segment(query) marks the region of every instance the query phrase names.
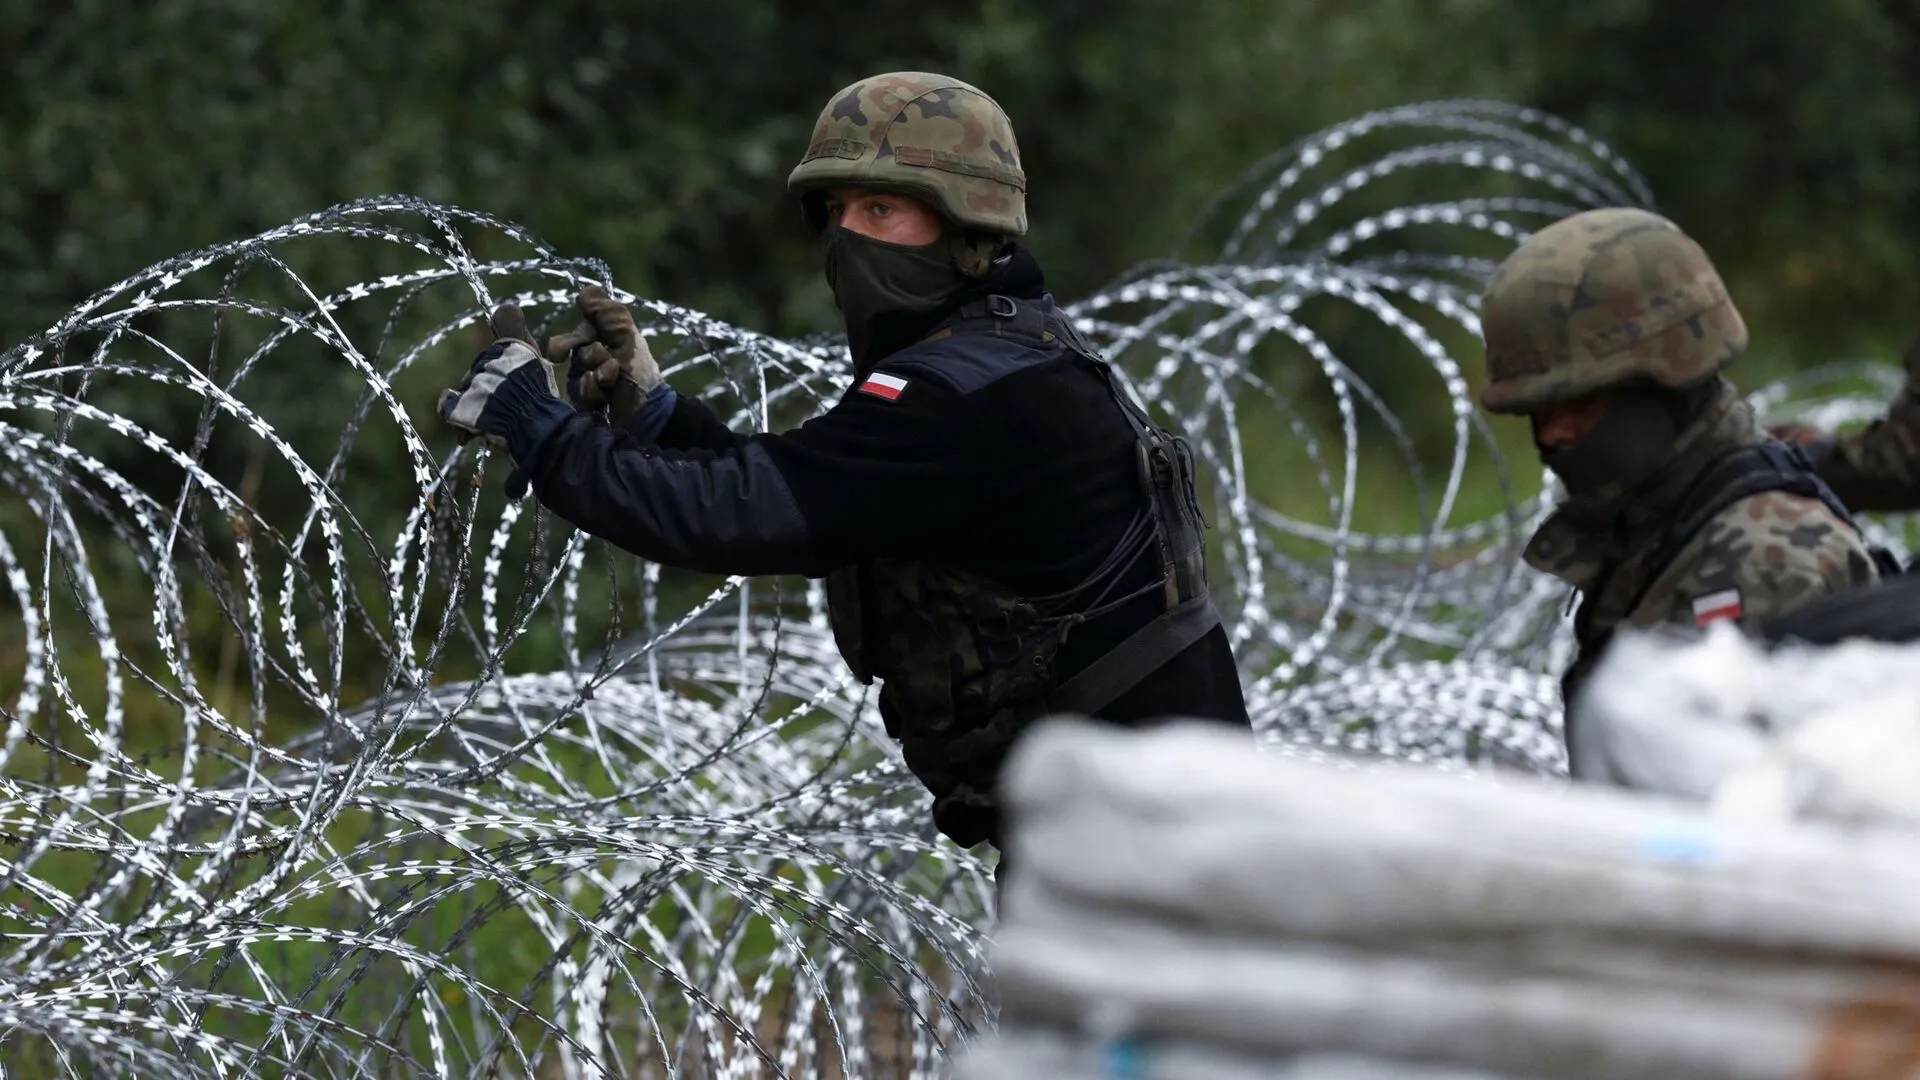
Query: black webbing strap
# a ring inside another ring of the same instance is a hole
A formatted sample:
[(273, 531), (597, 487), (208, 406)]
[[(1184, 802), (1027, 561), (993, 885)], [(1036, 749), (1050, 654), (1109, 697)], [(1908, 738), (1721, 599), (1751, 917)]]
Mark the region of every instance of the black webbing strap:
[(1036, 706), (1038, 713), (1095, 715), (1195, 643), (1222, 622), (1209, 594), (1202, 593), (1171, 609), (1165, 610), (1052, 692)]
[(1046, 340), (1047, 320), (1044, 312), (1036, 305), (999, 294), (993, 294), (962, 304), (950, 319), (925, 340), (968, 334), (985, 334), (1020, 340), (1039, 345)]

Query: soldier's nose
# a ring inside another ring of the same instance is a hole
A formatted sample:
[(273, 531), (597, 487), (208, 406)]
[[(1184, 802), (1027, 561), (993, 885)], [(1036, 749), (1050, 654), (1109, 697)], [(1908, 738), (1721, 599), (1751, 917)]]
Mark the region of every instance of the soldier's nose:
[(1566, 402), (1544, 407), (1531, 415), (1535, 439), (1540, 445), (1552, 449), (1563, 449), (1576, 443), (1592, 432), (1604, 415), (1611, 400), (1610, 392), (1597, 392)]
[(1534, 437), (1539, 444), (1550, 449), (1564, 449), (1578, 440), (1579, 435), (1563, 413), (1554, 412), (1543, 415), (1536, 414), (1533, 419)]

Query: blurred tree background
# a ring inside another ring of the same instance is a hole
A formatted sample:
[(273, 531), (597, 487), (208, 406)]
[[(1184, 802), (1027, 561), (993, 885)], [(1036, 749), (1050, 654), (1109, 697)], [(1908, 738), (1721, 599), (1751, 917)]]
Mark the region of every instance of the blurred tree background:
[(782, 188), (825, 96), (866, 72), (904, 67), (949, 71), (989, 89), (1015, 118), (1032, 181), (1033, 245), (1062, 295), (1085, 294), (1134, 262), (1163, 253), (1206, 199), (1261, 155), (1314, 130), (1374, 108), (1438, 97), (1484, 96), (1539, 106), (1588, 127), (1648, 176), (1661, 208), (1700, 238), (1732, 278), (1766, 367), (1889, 351), (1910, 333), (1920, 269), (1920, 7), (1909, 0), (1810, 0), (1756, 14), (1738, 0), (1595, 0), (1573, 7), (1506, 0), (1350, 0), (1341, 4), (1263, 0), (1066, 0), (935, 5), (877, 0), (851, 10), (796, 0), (662, 0), (641, 4), (491, 0), (396, 5), (363, 0), (177, 0), (164, 4), (77, 0), (64, 4), (0, 4), (9, 88), (0, 105), (0, 344), (44, 328), (79, 299), (164, 256), (255, 232), (348, 198), (403, 191), (517, 220), (567, 253), (605, 257), (623, 285), (786, 335), (835, 327), (817, 259)]

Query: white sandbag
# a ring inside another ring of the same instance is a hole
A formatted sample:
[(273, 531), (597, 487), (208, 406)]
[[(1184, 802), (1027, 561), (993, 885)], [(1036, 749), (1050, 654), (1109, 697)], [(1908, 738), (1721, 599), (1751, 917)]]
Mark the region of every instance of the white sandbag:
[(1179, 1040), (1126, 1041), (1119, 1044), (1102, 1044), (1049, 1032), (1007, 1028), (964, 1053), (955, 1064), (954, 1080), (1175, 1080), (1531, 1080), (1535, 1079), (1341, 1054), (1249, 1055)]
[(1016, 868), (1005, 893), (1007, 914), (1016, 921), (1027, 890), (1047, 888), (1084, 905), (1151, 913), (1256, 936), (1365, 938), (1497, 934), (1553, 929), (1689, 938), (1746, 946), (1842, 950), (1920, 960), (1920, 838), (1901, 834), (1858, 835), (1818, 824), (1759, 825), (1709, 820), (1698, 805), (1584, 785), (1565, 790), (1514, 781), (1466, 780), (1409, 769), (1345, 772), (1267, 757), (1236, 736), (1200, 725), (1135, 733), (1061, 720), (1030, 733), (1003, 774)]
[(1753, 820), (1816, 819), (1920, 828), (1920, 646), (1859, 641), (1831, 647), (1764, 649), (1727, 625), (1716, 625), (1699, 641), (1679, 643), (1660, 633), (1623, 631), (1586, 685), (1572, 730), (1577, 777), (1711, 801), (1719, 812)]
[[(1644, 989), (1669, 1000), (1733, 1000), (1815, 1016), (1843, 1011), (1859, 1001), (1902, 1000), (1920, 1004), (1920, 968), (1894, 966), (1842, 954), (1768, 951), (1744, 946), (1704, 946), (1682, 939), (1654, 940), (1628, 936), (1550, 931), (1426, 937), (1395, 935), (1352, 943), (1220, 934), (1185, 920), (1146, 921), (1139, 913), (1117, 912), (1036, 888), (1000, 935), (1018, 930), (1016, 941), (1047, 935), (1093, 949), (1116, 964), (1134, 965), (1136, 945), (1151, 955), (1204, 956), (1211, 950), (1250, 956), (1335, 955), (1394, 961), (1462, 972), (1468, 981), (1490, 974), (1502, 980), (1548, 984), (1571, 982), (1607, 987), (1608, 994), (1634, 996)], [(1092, 997), (1078, 1006), (1084, 1014), (1098, 1014), (1104, 992), (1096, 986)], [(1016, 988), (1007, 1017), (1020, 1019), (1024, 991)], [(1022, 971), (1018, 959), (1001, 974), (1018, 982)]]
[(1868, 1072), (1861, 1063), (1920, 1053), (1920, 982), (1862, 977), (1857, 996), (1820, 1010), (1781, 1002), (1562, 978), (1518, 976), (1484, 965), (1442, 962), (1320, 942), (1292, 942), (1279, 949), (1174, 928), (1087, 919), (1038, 929), (1015, 924), (1002, 928), (995, 947), (1005, 1025), (1141, 1039), (1173, 1038), (1234, 1049), (1245, 1057), (1315, 1050), (1569, 1080), (1829, 1080), (1907, 1074)]
[(1889, 965), (1848, 955), (1762, 949), (1746, 945), (1704, 944), (1684, 938), (1652, 938), (1559, 930), (1420, 936), (1400, 934), (1368, 938), (1316, 940), (1222, 932), (1185, 920), (1147, 920), (1141, 913), (1117, 911), (1038, 888), (1029, 890), (1011, 926), (1031, 935), (1059, 931), (1068, 938), (1102, 941), (1156, 940), (1172, 952), (1188, 937), (1254, 953), (1312, 952), (1329, 946), (1449, 967), (1500, 972), (1503, 977), (1533, 977), (1609, 984), (1625, 990), (1642, 985), (1668, 994), (1749, 999), (1805, 1010), (1831, 1009), (1881, 992), (1889, 983)]
[[(1572, 705), (1578, 713), (1568, 732), (1574, 779), (1705, 800), (1732, 770), (1759, 761), (1766, 748), (1768, 729), (1751, 721), (1755, 708), (1767, 708), (1767, 654), (1730, 623), (1718, 623), (1698, 640), (1679, 639), (1661, 631), (1620, 630)], [(1797, 699), (1790, 696), (1777, 704), (1790, 709)]]
[(1716, 816), (1754, 821), (1821, 820), (1868, 826), (1920, 830), (1920, 687), (1900, 687), (1833, 706), (1802, 721), (1773, 740), (1759, 760), (1734, 769), (1716, 786), (1710, 801)]

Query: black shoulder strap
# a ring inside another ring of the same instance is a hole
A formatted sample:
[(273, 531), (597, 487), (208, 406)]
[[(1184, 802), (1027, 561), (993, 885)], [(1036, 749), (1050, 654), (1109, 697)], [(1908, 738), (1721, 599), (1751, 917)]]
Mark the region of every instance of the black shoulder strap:
[(1094, 715), (1198, 641), (1222, 621), (1208, 593), (1203, 592), (1158, 615), (1046, 696), (1042, 709), (1047, 714)]
[(1747, 497), (1766, 492), (1783, 492), (1818, 500), (1857, 533), (1858, 529), (1851, 514), (1798, 446), (1770, 440), (1763, 443), (1733, 448), (1712, 459), (1696, 480), (1685, 489), (1672, 510), (1668, 525), (1645, 562), (1642, 590), (1631, 607), (1635, 607), (1689, 543), (1723, 511)]
[(985, 334), (1013, 339), (1037, 346), (1047, 343), (1049, 337), (1047, 315), (1035, 304), (999, 294), (991, 294), (962, 304), (951, 317), (924, 340), (931, 340), (968, 334)]

